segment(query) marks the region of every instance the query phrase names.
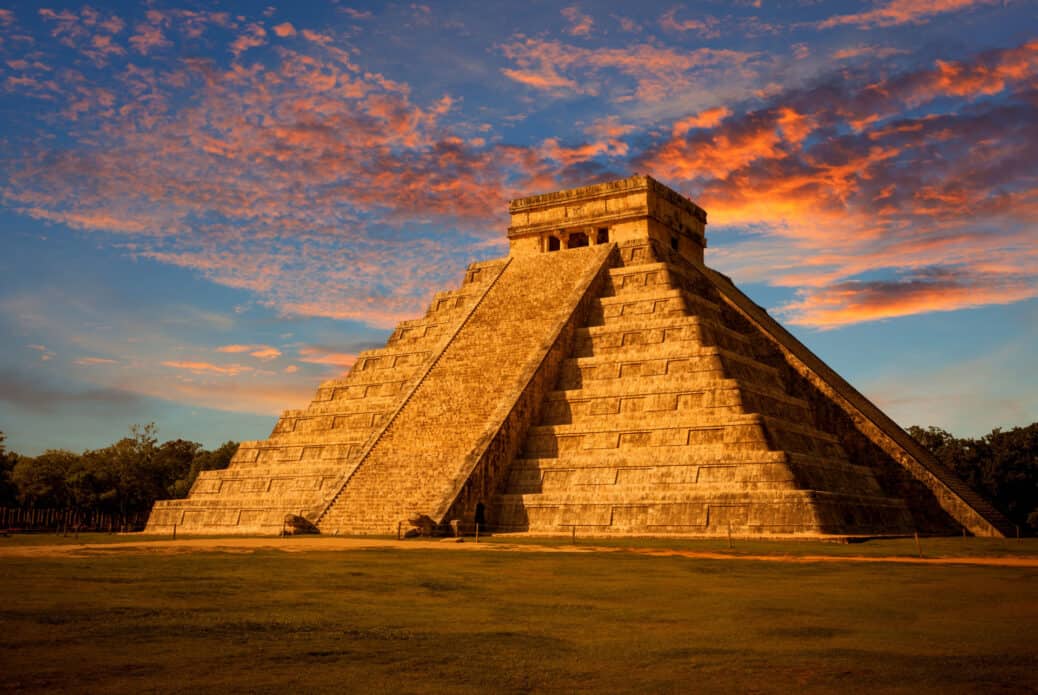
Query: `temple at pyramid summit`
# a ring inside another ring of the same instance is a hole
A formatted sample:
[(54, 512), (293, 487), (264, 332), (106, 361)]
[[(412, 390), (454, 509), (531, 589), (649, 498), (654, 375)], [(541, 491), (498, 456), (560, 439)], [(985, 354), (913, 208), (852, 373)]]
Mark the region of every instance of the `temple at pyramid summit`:
[(362, 353), (347, 375), (322, 383), (307, 409), (284, 411), (267, 440), (243, 442), (228, 469), (201, 473), (186, 499), (156, 502), (146, 531), (210, 534), (280, 534), (290, 524), (326, 534), (392, 535), (419, 527), (431, 530), (472, 529), (477, 519), (492, 533), (662, 536), (853, 537), (923, 534), (1007, 535), (1008, 521), (718, 272), (704, 265), (706, 211), (648, 176), (636, 177), (511, 201), (508, 257), (470, 264), (459, 287), (435, 295), (424, 317), (399, 323), (383, 348)]

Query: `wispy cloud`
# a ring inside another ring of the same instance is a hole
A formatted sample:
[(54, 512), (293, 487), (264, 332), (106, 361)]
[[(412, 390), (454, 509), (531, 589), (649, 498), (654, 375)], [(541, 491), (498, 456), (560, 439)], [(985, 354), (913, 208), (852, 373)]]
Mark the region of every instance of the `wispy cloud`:
[(887, 27), (910, 23), (923, 23), (938, 15), (962, 11), (984, 5), (997, 4), (997, 0), (891, 0), (865, 12), (833, 16), (818, 23), (819, 28), (830, 28), (843, 25), (855, 25), (862, 28), (875, 27)]
[(594, 20), (591, 16), (581, 12), (577, 6), (570, 6), (562, 9), (560, 14), (565, 17), (569, 24), (565, 32), (573, 36), (588, 36), (591, 32), (594, 24)]
[(705, 15), (698, 17), (677, 18), (678, 8), (672, 8), (664, 13), (659, 20), (660, 25), (665, 31), (676, 32), (692, 32), (704, 38), (717, 38), (720, 34), (718, 27), (719, 21), (716, 17)]
[(73, 363), (78, 366), (97, 366), (118, 364), (117, 360), (107, 358), (89, 357), (82, 357), (74, 360)]
[(602, 95), (620, 102), (633, 100), (650, 101), (670, 97), (692, 88), (748, 71), (757, 57), (756, 53), (726, 49), (699, 48), (691, 51), (648, 43), (634, 44), (623, 47), (589, 48), (538, 38), (519, 36), (515, 40), (500, 47), (505, 56), (514, 62), (516, 68), (503, 68), (502, 75), (533, 88), (563, 96), (573, 94)]
[(221, 346), (216, 348), (217, 352), (234, 354), (247, 353), (253, 357), (265, 361), (275, 359), (281, 356), (282, 352), (276, 348), (268, 345), (258, 344), (251, 345), (235, 344)]
[(222, 365), (199, 361), (171, 360), (161, 362), (162, 366), (168, 367), (173, 369), (184, 370), (195, 373), (207, 373), (231, 376), (235, 376), (244, 372), (253, 371), (252, 367), (238, 364)]

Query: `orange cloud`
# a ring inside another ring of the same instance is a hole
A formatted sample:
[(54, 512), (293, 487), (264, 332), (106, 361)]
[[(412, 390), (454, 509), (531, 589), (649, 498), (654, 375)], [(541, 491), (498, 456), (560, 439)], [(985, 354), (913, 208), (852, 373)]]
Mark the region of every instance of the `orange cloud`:
[(251, 356), (261, 360), (268, 361), (281, 356), (281, 351), (275, 348), (268, 346), (264, 346), (249, 353)]
[(801, 293), (802, 298), (781, 308), (793, 324), (810, 326), (826, 330), (861, 322), (900, 317), (937, 311), (950, 311), (987, 305), (1011, 303), (1038, 296), (1038, 283), (1033, 279), (1007, 277), (998, 275), (982, 276), (972, 275), (969, 269), (963, 268), (957, 274), (941, 273), (935, 278), (923, 277), (897, 281), (871, 282), (851, 281)]
[(281, 351), (269, 345), (231, 344), (216, 348), (217, 352), (234, 354), (247, 353), (256, 358), (265, 361), (275, 359), (281, 356)]
[(258, 24), (248, 24), (246, 33), (241, 34), (230, 44), (229, 49), (236, 57), (247, 50), (261, 46), (266, 43), (266, 32), (264, 28)]
[(251, 367), (236, 364), (228, 365), (218, 365), (210, 363), (197, 361), (162, 361), (161, 365), (175, 369), (188, 371), (196, 373), (210, 373), (229, 376), (235, 376), (244, 372), (252, 371)]
[(716, 127), (722, 121), (727, 117), (731, 115), (731, 111), (727, 108), (722, 106), (705, 110), (699, 113), (677, 120), (672, 127), (672, 136), (676, 138), (683, 136), (693, 129), (704, 128), (708, 129)]
[(285, 22), (271, 27), (276, 36), (283, 38), (295, 36), (296, 31), (293, 25), (289, 22)]
[(548, 91), (567, 90), (577, 92), (581, 91), (577, 82), (561, 76), (551, 68), (545, 67), (536, 71), (520, 70), (504, 68), (500, 71), (508, 78), (527, 86)]
[(891, 0), (885, 4), (866, 12), (834, 16), (819, 23), (819, 28), (830, 28), (843, 25), (856, 25), (860, 27), (886, 27), (909, 23), (922, 23), (937, 15), (961, 11), (979, 6), (994, 4), (995, 0)]
[(351, 367), (356, 362), (357, 356), (354, 354), (330, 351), (329, 349), (312, 346), (300, 348), (298, 360), (308, 363), (326, 365), (343, 368)]

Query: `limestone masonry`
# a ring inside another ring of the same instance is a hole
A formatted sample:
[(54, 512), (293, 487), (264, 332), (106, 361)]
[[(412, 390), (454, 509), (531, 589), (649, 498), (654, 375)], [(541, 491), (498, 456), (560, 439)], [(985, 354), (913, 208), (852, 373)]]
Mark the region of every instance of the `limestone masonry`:
[(512, 201), (509, 257), (470, 265), (460, 288), (435, 295), (425, 317), (400, 323), (383, 348), (362, 353), (347, 376), (322, 383), (308, 409), (284, 411), (268, 440), (243, 442), (229, 469), (201, 473), (187, 499), (156, 502), (146, 531), (218, 534), (276, 534), (300, 524), (330, 534), (394, 534), (417, 524), (446, 531), (454, 520), (471, 530), (478, 510), (492, 531), (546, 534), (832, 536), (969, 533), (1001, 537), (1011, 528), (1006, 520), (720, 274), (703, 265), (706, 213), (691, 201), (644, 175), (623, 180)]

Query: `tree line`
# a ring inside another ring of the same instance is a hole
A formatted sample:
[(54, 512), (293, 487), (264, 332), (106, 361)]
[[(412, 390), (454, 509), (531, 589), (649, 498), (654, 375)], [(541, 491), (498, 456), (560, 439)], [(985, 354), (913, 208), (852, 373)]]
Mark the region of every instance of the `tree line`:
[(935, 427), (922, 428), (917, 426), (910, 427), (907, 432), (933, 453), (940, 462), (957, 473), (969, 486), (986, 498), (1022, 530), (1038, 531), (1038, 422), (1024, 427), (1016, 427), (1006, 431), (997, 428), (980, 438), (957, 438), (945, 430)]
[(130, 435), (106, 447), (80, 453), (59, 449), (48, 450), (35, 457), (23, 456), (6, 450), (4, 433), (0, 432), (0, 507), (30, 509), (68, 510), (80, 516), (102, 514), (125, 523), (148, 512), (156, 500), (186, 497), (200, 471), (227, 468), (239, 445), (231, 440), (213, 450), (206, 450), (200, 443), (179, 439), (159, 443), (156, 426), (152, 423), (130, 427)]
[[(158, 444), (157, 429), (153, 424), (131, 426), (130, 435), (107, 447), (78, 454), (65, 450), (48, 450), (33, 458), (5, 451), (4, 434), (0, 431), (0, 507), (72, 510), (81, 513), (101, 513), (123, 520), (146, 513), (156, 500), (186, 497), (200, 471), (227, 468), (239, 445), (231, 440), (211, 451), (196, 442), (177, 439)], [(1038, 423), (1003, 431), (1000, 427), (979, 438), (958, 438), (938, 427), (909, 427), (908, 432), (947, 466), (1022, 529), (1038, 530)]]

